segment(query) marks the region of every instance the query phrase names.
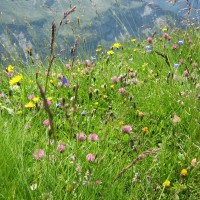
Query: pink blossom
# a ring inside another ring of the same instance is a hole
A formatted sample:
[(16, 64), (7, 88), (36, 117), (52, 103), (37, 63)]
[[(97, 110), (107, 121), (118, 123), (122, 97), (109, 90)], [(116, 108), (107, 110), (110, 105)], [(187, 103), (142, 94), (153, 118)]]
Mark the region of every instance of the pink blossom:
[(66, 69), (68, 70), (72, 69), (71, 68), (70, 64), (66, 64)]
[(140, 81), (136, 78), (134, 78), (132, 79), (133, 83), (137, 85), (139, 82)]
[(10, 77), (13, 75), (13, 72), (7, 72), (7, 76)]
[(83, 133), (78, 133), (80, 134), (76, 134), (76, 139), (79, 141), (85, 141), (86, 139), (86, 135)]
[(147, 40), (148, 43), (152, 43), (153, 41), (152, 37), (148, 37)]
[(60, 151), (58, 152), (63, 153), (65, 151), (66, 145), (64, 142), (60, 142), (62, 143), (59, 143), (57, 147), (57, 151)]
[(90, 141), (97, 141), (98, 139), (98, 135), (94, 133), (93, 133), (88, 136), (88, 137)]
[(119, 91), (120, 95), (125, 95), (126, 94), (126, 90), (123, 88), (119, 88), (118, 93)]
[(119, 78), (116, 76), (115, 76), (111, 78), (112, 83), (118, 83), (119, 82)]
[(63, 75), (61, 74), (57, 74), (57, 78), (60, 79), (64, 78), (63, 77)]
[(122, 127), (122, 132), (125, 133), (130, 133), (132, 130), (132, 126), (128, 125), (126, 125)]
[(190, 71), (186, 70), (182, 73), (186, 76), (190, 75), (189, 74), (189, 72)]
[(36, 160), (42, 160), (43, 159), (45, 155), (44, 150), (40, 149), (36, 149), (33, 154), (33, 158)]
[(31, 95), (29, 95), (28, 99), (31, 100), (35, 97), (33, 94)]
[(51, 106), (52, 104), (52, 103), (48, 98), (47, 101), (48, 106)]
[(0, 93), (0, 98), (3, 98), (5, 96), (4, 93)]
[(94, 155), (90, 153), (90, 154), (87, 155), (86, 158), (89, 162), (94, 162), (95, 158), (95, 156)]
[(43, 121), (43, 125), (47, 127), (51, 126), (50, 125), (50, 121), (51, 120), (47, 119)]
[(61, 81), (59, 83), (58, 81), (58, 86), (61, 87), (63, 85)]
[(31, 124), (30, 126), (29, 124), (24, 127), (27, 129), (31, 129)]
[(170, 36), (166, 33), (164, 33), (163, 37), (166, 39), (170, 38), (168, 37)]
[(136, 72), (130, 72), (129, 74), (129, 78), (130, 77), (132, 78), (136, 76)]

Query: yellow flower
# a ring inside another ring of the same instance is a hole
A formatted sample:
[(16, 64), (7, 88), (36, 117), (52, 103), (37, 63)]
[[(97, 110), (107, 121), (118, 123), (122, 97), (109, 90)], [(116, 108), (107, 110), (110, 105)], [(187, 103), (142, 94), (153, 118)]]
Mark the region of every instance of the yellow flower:
[(13, 85), (20, 82), (23, 77), (22, 75), (18, 75), (14, 77), (9, 81), (10, 85)]
[(53, 98), (51, 97), (46, 98), (50, 101), (52, 101)]
[(142, 131), (145, 133), (148, 133), (149, 129), (148, 131), (148, 127), (144, 127), (143, 129), (142, 127)]
[(39, 97), (35, 97), (32, 99), (34, 103), (37, 103), (39, 101)]
[(106, 53), (109, 55), (113, 55), (114, 53), (114, 51), (112, 50), (110, 50)]
[(119, 43), (115, 43), (115, 45), (114, 43), (112, 47), (117, 49), (121, 47), (122, 45)]
[(11, 65), (10, 64), (7, 68), (7, 71), (13, 73), (14, 71), (14, 67)]
[(52, 84), (55, 82), (51, 79), (50, 82)]
[(20, 110), (16, 113), (19, 115), (22, 115), (23, 111), (22, 113), (22, 110)]
[(137, 40), (134, 38), (130, 41), (135, 42)]
[(109, 87), (113, 90), (114, 89), (114, 85), (112, 85)]
[(35, 106), (36, 105), (32, 102), (30, 102), (26, 104), (25, 107), (28, 108), (34, 108)]
[(169, 29), (166, 27), (165, 27), (161, 29), (163, 30), (161, 31), (165, 32)]
[(99, 103), (97, 102), (95, 102), (95, 106), (98, 106)]
[(109, 97), (107, 95), (103, 95), (103, 97), (105, 100)]
[(188, 172), (187, 173), (187, 169), (182, 169), (180, 173), (180, 175), (184, 177), (187, 176)]
[(168, 187), (170, 187), (170, 181), (169, 180), (165, 180), (163, 184), (163, 186)]

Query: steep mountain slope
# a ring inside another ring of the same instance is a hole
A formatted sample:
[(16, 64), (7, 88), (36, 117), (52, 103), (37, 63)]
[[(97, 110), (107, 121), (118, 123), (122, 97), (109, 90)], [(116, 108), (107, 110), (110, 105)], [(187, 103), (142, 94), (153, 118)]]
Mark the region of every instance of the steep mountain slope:
[(155, 1), (152, 3), (151, 1), (131, 0), (70, 0), (31, 0), (27, 1), (23, 0), (6, 0), (1, 3), (0, 11), (1, 15), (0, 20), (0, 47), (1, 51), (0, 60), (6, 62), (6, 58), (19, 55), (24, 59), (28, 58), (26, 50), (28, 48), (33, 48), (34, 56), (37, 58), (41, 57), (46, 54), (49, 48), (49, 40), (51, 33), (51, 24), (54, 20), (58, 25), (65, 11), (76, 4), (77, 7), (76, 12), (70, 16), (71, 23), (66, 28), (60, 29), (59, 33), (58, 44), (58, 48), (68, 48), (72, 45), (74, 37), (79, 37), (79, 43), (84, 43), (84, 45), (79, 45), (83, 48), (84, 52), (90, 51), (94, 51), (98, 43), (102, 43), (109, 44), (116, 39), (125, 37), (125, 35), (128, 35), (136, 37), (150, 34), (155, 27), (163, 26), (178, 18), (176, 12), (173, 13), (172, 6), (175, 12), (176, 8), (171, 5), (168, 6), (172, 11), (168, 11), (162, 8), (162, 5), (166, 7), (167, 3), (159, 5), (159, 1)]

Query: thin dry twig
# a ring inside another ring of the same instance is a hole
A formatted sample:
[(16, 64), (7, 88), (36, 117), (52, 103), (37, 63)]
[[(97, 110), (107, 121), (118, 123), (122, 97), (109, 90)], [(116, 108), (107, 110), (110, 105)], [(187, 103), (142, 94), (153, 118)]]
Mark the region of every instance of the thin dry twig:
[(124, 168), (117, 176), (114, 180), (115, 181), (124, 174), (125, 174), (128, 169), (129, 169), (135, 164), (139, 161), (145, 158), (150, 154), (157, 154), (160, 150), (160, 148), (156, 149), (150, 149), (145, 151), (141, 154), (134, 160), (131, 162), (131, 164)]

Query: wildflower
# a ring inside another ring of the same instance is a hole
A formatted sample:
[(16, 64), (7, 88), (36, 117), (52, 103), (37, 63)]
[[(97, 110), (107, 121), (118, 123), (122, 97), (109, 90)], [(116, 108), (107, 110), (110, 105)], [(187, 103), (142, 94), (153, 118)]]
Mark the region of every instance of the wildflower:
[(148, 131), (148, 127), (144, 127), (143, 129), (142, 127), (142, 131), (145, 133), (148, 133), (149, 129)]
[(130, 40), (133, 42), (135, 42), (137, 40), (134, 38)]
[(37, 189), (37, 183), (30, 185), (30, 189), (33, 191)]
[(187, 170), (188, 169), (182, 169), (180, 173), (180, 176), (185, 177), (186, 177), (188, 173)]
[(95, 106), (99, 106), (97, 105), (100, 103), (96, 102), (94, 104)]
[(114, 89), (114, 85), (112, 85), (109, 87), (113, 90)]
[(110, 50), (106, 53), (109, 55), (113, 55), (114, 53), (114, 51), (112, 50)]
[(68, 70), (72, 69), (71, 68), (70, 64), (66, 64), (66, 69)]
[(81, 114), (81, 116), (86, 116), (87, 114), (86, 110), (85, 112), (84, 110)]
[(11, 86), (20, 82), (23, 77), (22, 75), (18, 75), (14, 77), (9, 81), (9, 82)]
[(33, 158), (36, 160), (42, 160), (43, 159), (45, 155), (44, 150), (40, 149), (36, 149), (33, 154)]
[(39, 101), (39, 97), (35, 97), (32, 99), (34, 103), (37, 103)]
[(131, 72), (127, 75), (130, 75), (128, 76), (132, 78), (136, 76), (136, 72)]
[(25, 105), (26, 108), (34, 108), (35, 106), (35, 104), (34, 103), (30, 101), (30, 102)]
[(170, 187), (170, 181), (169, 180), (165, 180), (163, 184), (164, 187)]
[(195, 167), (197, 163), (197, 159), (195, 158), (193, 159), (192, 159), (191, 163), (191, 167)]
[(138, 110), (136, 110), (136, 115), (141, 118), (145, 117), (144, 116), (144, 113)]
[(46, 127), (49, 127), (50, 125), (50, 121), (51, 120), (47, 119), (43, 121), (43, 125)]
[(184, 43), (184, 41), (182, 40), (180, 41), (178, 41), (179, 46), (180, 45), (183, 45)]
[(95, 156), (94, 155), (90, 153), (90, 154), (87, 155), (86, 158), (89, 162), (94, 162), (95, 158)]
[(181, 65), (179, 63), (175, 63), (174, 66), (175, 69), (179, 69), (177, 68)]
[(140, 81), (136, 78), (132, 78), (132, 82), (137, 85), (139, 82)]
[(57, 149), (58, 152), (63, 153), (65, 151), (66, 145), (64, 142), (62, 142), (58, 144)]
[(107, 95), (103, 95), (103, 97), (105, 100), (109, 98), (108, 97)]
[(126, 94), (126, 90), (123, 88), (119, 88), (118, 92), (119, 92), (120, 95), (125, 95)]
[(147, 40), (148, 43), (152, 43), (153, 42), (153, 38), (152, 37), (148, 37)]
[(170, 36), (166, 33), (164, 33), (163, 36), (165, 39), (168, 39), (169, 37)]
[(23, 114), (22, 110), (20, 110), (16, 113), (19, 115), (22, 115)]
[(63, 76), (61, 80), (62, 80), (62, 84), (64, 85), (68, 85), (68, 80)]
[(111, 47), (118, 49), (122, 46), (120, 43), (116, 43)]
[(118, 83), (119, 82), (119, 78), (116, 76), (115, 76), (111, 78), (112, 83)]
[(97, 59), (95, 56), (91, 58), (91, 62), (94, 63)]
[(11, 65), (10, 64), (7, 68), (7, 72), (13, 73), (14, 71), (14, 67)]
[(149, 46), (146, 46), (146, 52), (149, 53), (152, 51), (153, 47), (151, 45), (147, 45)]
[(163, 29), (162, 27), (162, 32), (165, 32), (169, 30), (167, 29), (169, 28), (165, 27)]
[(177, 44), (173, 44), (172, 49), (175, 50), (179, 47), (178, 46)]
[(94, 133), (93, 133), (88, 136), (88, 137), (90, 141), (97, 141), (98, 139), (98, 135)]
[(25, 129), (31, 129), (31, 124), (30, 126), (29, 124), (25, 126)]
[(63, 75), (61, 74), (57, 74), (57, 78), (60, 79), (64, 78), (63, 77)]
[(35, 97), (34, 96), (33, 94), (31, 95), (29, 95), (28, 99), (31, 100)]
[(132, 130), (132, 126), (128, 125), (126, 125), (122, 127), (122, 132), (125, 133), (130, 133)]
[(174, 115), (172, 119), (172, 122), (177, 123), (179, 123), (181, 121), (180, 117), (179, 117), (176, 115)]
[(0, 93), (0, 98), (3, 98), (5, 96), (4, 93)]
[(189, 74), (189, 72), (190, 71), (186, 70), (182, 73), (186, 76), (190, 75)]
[(76, 134), (76, 139), (79, 141), (85, 141), (86, 139), (86, 135), (83, 133), (78, 133), (80, 134)]

